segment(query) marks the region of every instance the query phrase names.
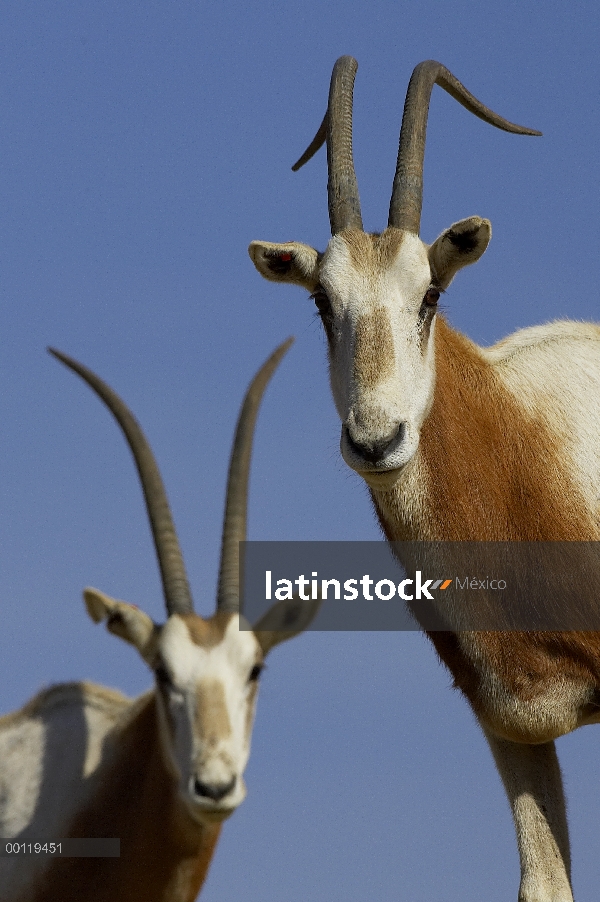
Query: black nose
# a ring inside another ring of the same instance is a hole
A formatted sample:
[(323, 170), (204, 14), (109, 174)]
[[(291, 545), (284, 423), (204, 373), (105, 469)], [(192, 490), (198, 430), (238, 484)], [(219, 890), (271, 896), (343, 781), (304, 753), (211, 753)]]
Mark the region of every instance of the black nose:
[(368, 462), (376, 464), (393, 451), (397, 446), (401, 444), (404, 438), (405, 424), (401, 423), (393, 433), (393, 434), (377, 441), (369, 442), (358, 442), (354, 440), (348, 428), (346, 426), (346, 434), (349, 446), (354, 454)]
[(197, 796), (211, 799), (218, 802), (230, 793), (234, 787), (236, 782), (236, 778), (234, 775), (228, 783), (204, 783), (196, 777), (194, 783), (194, 790)]

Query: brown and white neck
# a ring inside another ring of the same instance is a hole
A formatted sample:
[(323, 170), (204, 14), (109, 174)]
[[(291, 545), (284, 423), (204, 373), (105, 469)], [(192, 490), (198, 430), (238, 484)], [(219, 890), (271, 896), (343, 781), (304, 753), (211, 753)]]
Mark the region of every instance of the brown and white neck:
[(596, 528), (586, 510), (565, 449), (541, 410), (522, 402), (507, 383), (500, 368), (490, 361), (485, 352), (438, 316), (435, 332), (435, 384), (432, 405), (421, 431), (418, 451), (393, 486), (379, 490), (370, 479), (372, 497), (384, 532), (389, 540), (481, 540), (496, 541), (519, 540), (574, 540), (592, 537)]

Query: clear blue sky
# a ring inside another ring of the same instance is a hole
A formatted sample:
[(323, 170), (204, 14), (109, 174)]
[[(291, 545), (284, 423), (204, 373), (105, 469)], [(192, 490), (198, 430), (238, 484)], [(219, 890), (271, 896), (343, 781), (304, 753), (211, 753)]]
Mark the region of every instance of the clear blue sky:
[[(290, 333), (298, 339), (269, 389), (259, 423), (251, 491), (251, 539), (358, 540), (379, 538), (365, 488), (338, 456), (339, 426), (328, 391), (325, 346), (311, 301), (298, 289), (267, 284), (255, 272), (245, 250), (251, 239), (303, 240), (323, 249), (329, 237), (324, 151), (297, 175), (289, 170), (322, 121), (332, 64), (340, 54), (356, 55), (355, 156), (366, 229), (380, 230), (386, 222), (404, 94), (414, 64), (437, 57), (489, 106), (510, 119), (545, 132), (539, 140), (506, 135), (478, 121), (437, 88), (431, 103), (422, 235), (428, 241), (457, 219), (477, 213), (493, 220), (493, 243), (477, 266), (462, 273), (444, 299), (450, 321), (481, 343), (491, 342), (521, 326), (559, 317), (599, 318), (600, 216), (599, 8), (597, 3), (467, 2), (197, 2), (50, 2), (5, 0), (0, 15), (0, 526), (2, 711), (12, 710), (47, 683), (86, 677), (134, 694), (149, 686), (149, 676), (133, 651), (86, 619), (80, 591), (88, 583), (143, 607), (158, 620), (163, 617), (159, 580), (139, 488), (124, 441), (99, 400), (43, 351), (50, 343), (83, 361), (111, 383), (136, 413), (154, 446), (170, 495), (198, 608), (207, 613), (213, 604), (225, 475), (234, 421), (245, 386), (262, 359)], [(518, 863), (508, 805), (474, 718), (419, 634), (309, 634), (276, 650), (264, 676), (248, 776), (249, 798), (225, 826), (203, 900), (292, 901), (504, 902), (517, 897)], [(596, 902), (598, 874), (598, 730), (595, 726), (558, 742), (570, 804), (575, 894), (579, 902)]]

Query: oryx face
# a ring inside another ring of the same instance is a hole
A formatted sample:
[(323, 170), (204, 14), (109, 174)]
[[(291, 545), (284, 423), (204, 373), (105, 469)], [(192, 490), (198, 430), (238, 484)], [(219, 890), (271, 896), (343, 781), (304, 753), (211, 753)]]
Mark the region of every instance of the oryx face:
[(319, 283), (313, 294), (328, 339), (332, 392), (342, 423), (341, 450), (346, 463), (359, 472), (394, 470), (404, 466), (417, 450), (421, 426), (430, 406), (434, 373), (431, 335), (435, 317), (435, 303), (439, 293), (431, 283), (431, 273), (425, 246), (416, 236), (397, 230), (388, 230), (379, 237), (352, 230), (333, 237), (321, 263)]
[(298, 243), (275, 244), (253, 241), (249, 252), (259, 272), (270, 280), (293, 282), (311, 290), (328, 339), (332, 392), (342, 424), (341, 449), (345, 462), (367, 479), (386, 473), (400, 472), (418, 449), (420, 430), (432, 404), (435, 378), (434, 338), (438, 299), (459, 269), (479, 259), (491, 237), (490, 221), (473, 216), (450, 227), (429, 247), (413, 232), (390, 227), (378, 236), (348, 228), (333, 236), (324, 255)]
[(190, 815), (199, 822), (216, 822), (228, 817), (243, 800), (246, 793), (243, 775), (248, 760), (259, 678), (266, 655), (272, 647), (295, 636), (306, 628), (318, 610), (320, 601), (293, 599), (275, 603), (252, 629), (234, 612), (218, 611), (206, 620), (195, 614), (172, 614), (164, 625), (158, 625), (138, 607), (113, 598), (95, 589), (87, 588), (84, 593), (87, 611), (95, 622), (105, 620), (109, 631), (135, 646), (155, 675), (159, 733), (164, 764), (176, 783), (179, 797)]
[(165, 756), (178, 783), (180, 794), (192, 816), (199, 820), (220, 820), (228, 816), (244, 799), (246, 792), (243, 776), (250, 752), (250, 740), (263, 655), (253, 631), (239, 629), (239, 616), (228, 614), (205, 620), (195, 615), (172, 616), (162, 628), (156, 642), (156, 656), (152, 663), (155, 674)]
[(248, 760), (259, 678), (265, 654), (258, 637), (249, 627), (240, 629), (240, 614), (221, 611), (206, 620), (195, 614), (172, 614), (163, 625), (155, 624), (149, 616), (136, 606), (112, 598), (94, 589), (86, 589), (84, 595), (88, 612), (96, 622), (106, 620), (109, 631), (135, 646), (155, 676), (159, 734), (164, 764), (176, 782), (178, 795), (193, 818), (200, 821), (219, 821), (230, 815), (246, 796), (243, 774)]

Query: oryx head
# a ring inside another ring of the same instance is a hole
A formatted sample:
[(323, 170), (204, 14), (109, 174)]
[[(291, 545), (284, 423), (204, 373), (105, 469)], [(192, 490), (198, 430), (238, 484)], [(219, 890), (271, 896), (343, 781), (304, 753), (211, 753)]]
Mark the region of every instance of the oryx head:
[(243, 774), (248, 759), (258, 683), (265, 656), (272, 646), (304, 630), (316, 612), (319, 602), (283, 601), (269, 611), (253, 629), (240, 621), (239, 542), (245, 540), (248, 480), (254, 427), (261, 399), (270, 378), (292, 340), (280, 346), (259, 371), (250, 385), (239, 417), (229, 470), (216, 611), (208, 620), (194, 613), (190, 589), (164, 486), (153, 455), (139, 425), (121, 399), (90, 370), (55, 350), (51, 353), (80, 375), (106, 404), (123, 430), (135, 459), (145, 498), (161, 573), (167, 613), (167, 623), (158, 626), (138, 607), (109, 597), (94, 589), (85, 589), (84, 597), (88, 612), (96, 623), (106, 619), (108, 630), (134, 645), (155, 674), (159, 732), (165, 764), (177, 782), (179, 793), (192, 817), (200, 821), (218, 821), (229, 815), (245, 798)]
[(379, 478), (388, 479), (410, 461), (418, 447), (420, 431), (432, 403), (435, 370), (433, 349), (437, 306), (440, 295), (460, 269), (479, 260), (491, 237), (490, 221), (474, 216), (453, 224), (429, 246), (419, 238), (426, 125), (431, 92), (436, 82), (475, 115), (508, 132), (535, 135), (540, 133), (508, 122), (481, 104), (443, 65), (430, 60), (416, 66), (407, 91), (387, 229), (380, 234), (364, 233), (352, 152), (352, 96), (357, 63), (352, 57), (340, 57), (333, 68), (327, 113), (315, 138), (293, 169), (302, 167), (323, 144), (327, 143), (329, 212), (332, 237), (324, 254), (295, 241), (282, 244), (253, 241), (248, 250), (258, 271), (269, 280), (295, 283), (308, 289), (314, 299), (328, 339), (332, 392), (342, 424), (341, 451), (346, 462), (376, 486)]

